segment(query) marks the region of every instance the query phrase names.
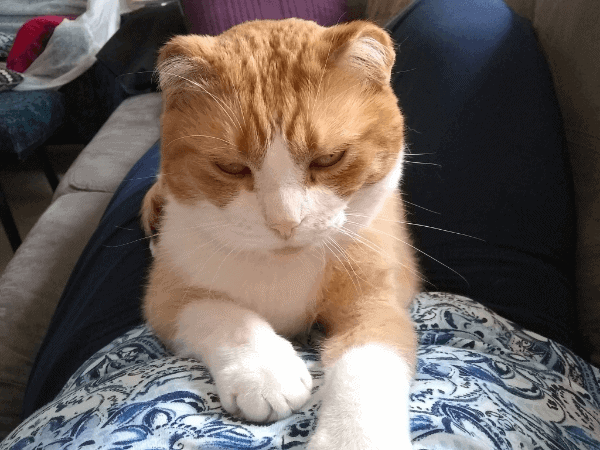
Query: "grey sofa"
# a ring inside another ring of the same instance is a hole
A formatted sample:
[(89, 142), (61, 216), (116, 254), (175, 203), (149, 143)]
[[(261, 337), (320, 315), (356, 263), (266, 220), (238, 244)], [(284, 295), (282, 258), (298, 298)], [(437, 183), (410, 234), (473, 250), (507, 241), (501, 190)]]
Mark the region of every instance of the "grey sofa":
[[(18, 424), (24, 390), (30, 368), (66, 282), (78, 258), (98, 223), (113, 193), (132, 166), (159, 137), (160, 94), (154, 93), (131, 98), (122, 103), (76, 160), (61, 181), (51, 204), (28, 235), (0, 278), (0, 440)], [(600, 266), (597, 262), (600, 248), (600, 86), (597, 81), (600, 69), (600, 11), (595, 0), (504, 0), (515, 10), (532, 21), (550, 64), (564, 117), (569, 149), (573, 165), (578, 213), (578, 300), (581, 311), (581, 331), (589, 343), (593, 363), (600, 364), (600, 331), (597, 326), (600, 316)], [(367, 15), (382, 24), (409, 0), (368, 2)]]

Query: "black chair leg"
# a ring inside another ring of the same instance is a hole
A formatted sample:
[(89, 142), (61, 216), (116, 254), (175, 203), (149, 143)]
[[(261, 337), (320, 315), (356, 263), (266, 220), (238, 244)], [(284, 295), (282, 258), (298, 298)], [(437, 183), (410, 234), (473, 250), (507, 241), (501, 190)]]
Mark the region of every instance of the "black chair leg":
[(22, 242), (12, 214), (5, 195), (2, 189), (1, 182), (0, 184), (0, 219), (2, 224), (4, 228), (10, 244), (14, 253), (16, 251)]
[(48, 181), (51, 187), (53, 192), (55, 191), (58, 185), (59, 181), (57, 176), (45, 151), (43, 147), (39, 147), (36, 149), (36, 153), (42, 165), (43, 170)]

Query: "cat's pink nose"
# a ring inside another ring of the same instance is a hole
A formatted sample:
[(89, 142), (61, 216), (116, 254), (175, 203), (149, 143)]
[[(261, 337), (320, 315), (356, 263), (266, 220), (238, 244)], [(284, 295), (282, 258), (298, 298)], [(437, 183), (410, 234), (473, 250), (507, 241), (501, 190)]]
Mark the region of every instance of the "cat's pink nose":
[(278, 232), (285, 239), (289, 239), (292, 235), (294, 230), (299, 224), (299, 222), (294, 220), (282, 220), (276, 223), (273, 222), (269, 224), (270, 227)]

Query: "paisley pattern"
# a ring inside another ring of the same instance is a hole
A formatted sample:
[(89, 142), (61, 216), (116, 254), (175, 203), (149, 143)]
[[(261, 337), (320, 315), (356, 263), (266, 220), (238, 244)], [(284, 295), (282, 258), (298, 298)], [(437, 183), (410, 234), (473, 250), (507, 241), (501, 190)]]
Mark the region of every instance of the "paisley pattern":
[[(411, 309), (420, 340), (418, 372), (411, 389), (411, 427), (414, 449), (537, 449), (541, 450), (578, 449), (600, 449), (600, 371), (560, 345), (521, 328), (467, 298), (440, 293), (417, 295)], [(0, 444), (0, 449), (291, 449), (303, 449), (316, 426), (323, 374), (316, 349), (324, 334), (316, 328), (293, 344), (307, 365), (315, 381), (312, 398), (302, 410), (287, 419), (270, 424), (253, 424), (230, 415), (222, 409), (209, 371), (201, 362), (172, 356), (147, 328), (138, 326), (96, 354), (72, 376), (56, 399), (26, 420)]]

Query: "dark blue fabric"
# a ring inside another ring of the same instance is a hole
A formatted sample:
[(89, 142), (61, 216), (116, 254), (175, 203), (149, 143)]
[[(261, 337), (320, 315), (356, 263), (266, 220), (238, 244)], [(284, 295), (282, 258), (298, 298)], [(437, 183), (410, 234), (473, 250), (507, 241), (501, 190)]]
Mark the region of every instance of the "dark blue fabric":
[(34, 150), (45, 142), (63, 122), (65, 111), (65, 103), (64, 96), (60, 92), (49, 90), (36, 90), (34, 91), (6, 91), (0, 92), (0, 158), (8, 157), (23, 160), (30, 156)]
[(98, 228), (82, 253), (62, 295), (31, 372), (24, 402), (24, 418), (53, 399), (73, 372), (95, 352), (129, 329), (141, 323), (140, 301), (142, 297), (146, 271), (150, 258), (148, 244), (140, 227), (138, 215), (143, 197), (154, 181), (159, 163), (159, 145), (157, 141), (134, 166), (117, 189), (102, 218)]
[[(421, 257), (422, 271), (430, 283), (425, 288), (469, 295), (522, 325), (573, 347), (574, 298), (573, 293), (574, 239), (573, 189), (562, 136), (561, 120), (547, 66), (538, 49), (530, 24), (511, 13), (501, 0), (423, 0), (389, 27), (399, 47), (393, 81), (408, 123), (407, 139), (413, 153), (429, 155), (408, 156), (403, 188), (410, 202), (441, 214), (416, 207), (410, 209), (410, 222), (478, 236), (483, 242), (427, 228), (410, 226), (418, 248), (436, 258)], [(139, 161), (121, 185), (73, 272), (31, 373), (24, 406), (25, 417), (55, 397), (70, 375), (92, 354), (119, 335), (141, 322), (140, 301), (149, 258), (148, 244), (137, 222), (140, 204), (158, 166), (158, 151), (156, 145)], [(463, 279), (445, 267), (450, 266), (468, 280)], [(410, 161), (440, 165), (417, 165)]]
[[(575, 251), (575, 218), (573, 186), (561, 117), (548, 67), (529, 22), (513, 13), (502, 0), (436, 1), (420, 1), (411, 12), (390, 28), (398, 49), (393, 84), (406, 117), (407, 139), (412, 153), (424, 155), (407, 157), (403, 188), (409, 202), (434, 211), (437, 215), (411, 204), (410, 222), (467, 234), (480, 238), (486, 242), (418, 226), (410, 226), (417, 247), (432, 257), (420, 254), (422, 272), (430, 283), (425, 288), (464, 295), (478, 301), (523, 326), (578, 350), (574, 337), (576, 328), (574, 285)], [(444, 263), (463, 277), (444, 267), (433, 258)]]

